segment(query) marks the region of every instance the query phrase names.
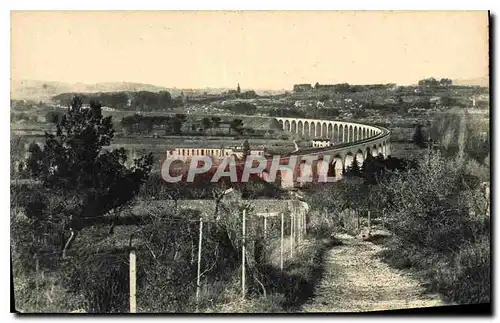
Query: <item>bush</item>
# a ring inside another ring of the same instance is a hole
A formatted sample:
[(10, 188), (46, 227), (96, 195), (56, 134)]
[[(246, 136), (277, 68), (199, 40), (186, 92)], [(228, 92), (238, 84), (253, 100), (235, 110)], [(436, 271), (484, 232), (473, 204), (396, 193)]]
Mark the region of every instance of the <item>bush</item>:
[(430, 289), (440, 293), (449, 300), (463, 304), (468, 303), (489, 302), (490, 279), (489, 274), (490, 267), (489, 250), (490, 218), (488, 210), (489, 204), (484, 195), (471, 181), (470, 176), (466, 171), (471, 169), (463, 158), (444, 158), (438, 153), (433, 153), (423, 160), (418, 170), (410, 170), (391, 179), (385, 187), (388, 193), (389, 202), (388, 207), (393, 219), (389, 225), (395, 236), (386, 247), (385, 260), (399, 268), (413, 268), (432, 281)]

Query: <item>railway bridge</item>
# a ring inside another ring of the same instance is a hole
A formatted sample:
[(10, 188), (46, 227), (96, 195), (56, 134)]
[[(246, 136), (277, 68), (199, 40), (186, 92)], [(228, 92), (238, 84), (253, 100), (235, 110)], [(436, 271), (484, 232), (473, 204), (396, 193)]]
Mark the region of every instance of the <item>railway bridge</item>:
[[(326, 120), (295, 118), (284, 118), (278, 117), (277, 119), (285, 131), (311, 138), (329, 138), (334, 145), (326, 147), (300, 149), (280, 157), (280, 165), (286, 165), (290, 163), (290, 159), (294, 156), (298, 159), (294, 166), (287, 171), (286, 167), (281, 171), (282, 179), (291, 185), (306, 172), (310, 172), (315, 181), (321, 181), (321, 174), (334, 174), (335, 180), (340, 180), (344, 171), (352, 164), (354, 159), (360, 166), (368, 156), (376, 156), (381, 155), (385, 158), (390, 155), (390, 131), (383, 127), (352, 122), (333, 120)], [(318, 159), (312, 164), (311, 169), (306, 169), (303, 161), (309, 158), (308, 156), (314, 156)], [(270, 171), (270, 161), (265, 171)]]

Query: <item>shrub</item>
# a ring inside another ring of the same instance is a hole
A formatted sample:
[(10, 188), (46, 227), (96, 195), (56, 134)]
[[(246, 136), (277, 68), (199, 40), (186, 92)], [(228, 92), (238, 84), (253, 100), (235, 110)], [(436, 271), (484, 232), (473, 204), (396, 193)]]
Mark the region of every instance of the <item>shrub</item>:
[(399, 268), (410, 267), (416, 269), (433, 282), (429, 288), (440, 293), (451, 301), (462, 303), (489, 302), (490, 278), (489, 242), (490, 226), (488, 210), (488, 202), (481, 191), (471, 185), (466, 162), (462, 157), (444, 158), (438, 153), (426, 156), (418, 170), (410, 170), (391, 179), (385, 187), (389, 195), (388, 207), (393, 219), (389, 225), (395, 236), (388, 244), (385, 259)]

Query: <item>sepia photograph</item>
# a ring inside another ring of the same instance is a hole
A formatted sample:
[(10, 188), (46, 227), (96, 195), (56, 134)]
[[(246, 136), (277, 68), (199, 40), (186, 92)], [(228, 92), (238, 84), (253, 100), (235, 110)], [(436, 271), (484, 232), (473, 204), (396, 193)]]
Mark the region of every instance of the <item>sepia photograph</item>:
[(193, 11), (14, 11), (10, 11), (10, 237), (11, 307), (18, 314), (214, 314), (345, 313), (368, 314), (491, 313), (491, 210), (490, 31), (490, 11)]

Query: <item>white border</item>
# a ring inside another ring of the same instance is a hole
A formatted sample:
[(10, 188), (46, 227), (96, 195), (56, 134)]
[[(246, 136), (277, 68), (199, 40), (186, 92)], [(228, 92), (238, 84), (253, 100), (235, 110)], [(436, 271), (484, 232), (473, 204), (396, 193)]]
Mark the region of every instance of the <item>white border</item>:
[[(2, 2), (1, 20), (2, 26), (1, 35), (3, 47), (2, 56), (2, 101), (4, 105), (1, 110), (4, 126), (0, 127), (1, 137), (5, 143), (4, 147), (8, 147), (10, 135), (9, 131), (10, 123), (9, 105), (10, 95), (10, 83), (7, 77), (10, 73), (10, 10), (486, 10), (491, 9), (493, 14), (497, 13), (498, 1), (475, 0), (471, 1), (446, 1), (439, 2), (434, 0), (406, 1), (400, 1), (366, 0), (335, 2), (315, 0), (300, 1), (292, 0), (283, 1), (253, 0), (243, 2), (234, 0), (190, 1), (186, 0), (175, 2), (145, 0), (137, 1), (121, 1), (117, 2), (98, 0), (74, 1), (54, 1), (50, 0), (38, 1), (22, 1), (18, 0), (13, 2), (7, 1)], [(1, 198), (3, 209), (1, 232), (2, 241), (2, 253), (4, 259), (1, 271), (4, 284), (2, 290), (2, 323), (16, 318), (10, 313), (10, 275), (9, 262), (6, 257), (9, 253), (9, 245), (6, 237), (10, 238), (9, 205), (9, 192), (6, 183), (10, 182), (10, 169), (7, 153), (3, 153), (1, 169), (3, 182)], [(304, 320), (312, 317), (268, 317), (274, 321), (278, 320), (299, 319)], [(326, 320), (344, 321), (349, 319), (346, 317), (324, 316)], [(455, 320), (460, 318), (437, 318), (423, 317), (426, 321), (443, 320)], [(164, 317), (160, 319), (177, 321), (182, 318)], [(83, 317), (75, 317), (72, 321), (83, 321)], [(497, 199), (493, 198), (494, 204), (494, 210), (496, 210)], [(496, 98), (496, 88), (491, 90)], [(113, 318), (120, 321), (124, 316)], [(499, 221), (494, 222), (496, 230)], [(499, 251), (495, 247), (495, 257)], [(242, 319), (234, 317), (225, 317), (231, 319)], [(379, 319), (387, 320), (391, 318), (384, 317)], [(38, 321), (44, 318), (31, 318)], [(495, 295), (494, 300), (498, 300), (498, 294)], [(496, 120), (496, 125), (500, 124), (500, 120)], [(494, 119), (498, 119), (498, 111)], [(66, 321), (67, 316), (61, 318)], [(153, 318), (149, 316), (140, 318)], [(138, 318), (133, 318), (135, 322)], [(496, 70), (491, 72), (495, 74)]]

